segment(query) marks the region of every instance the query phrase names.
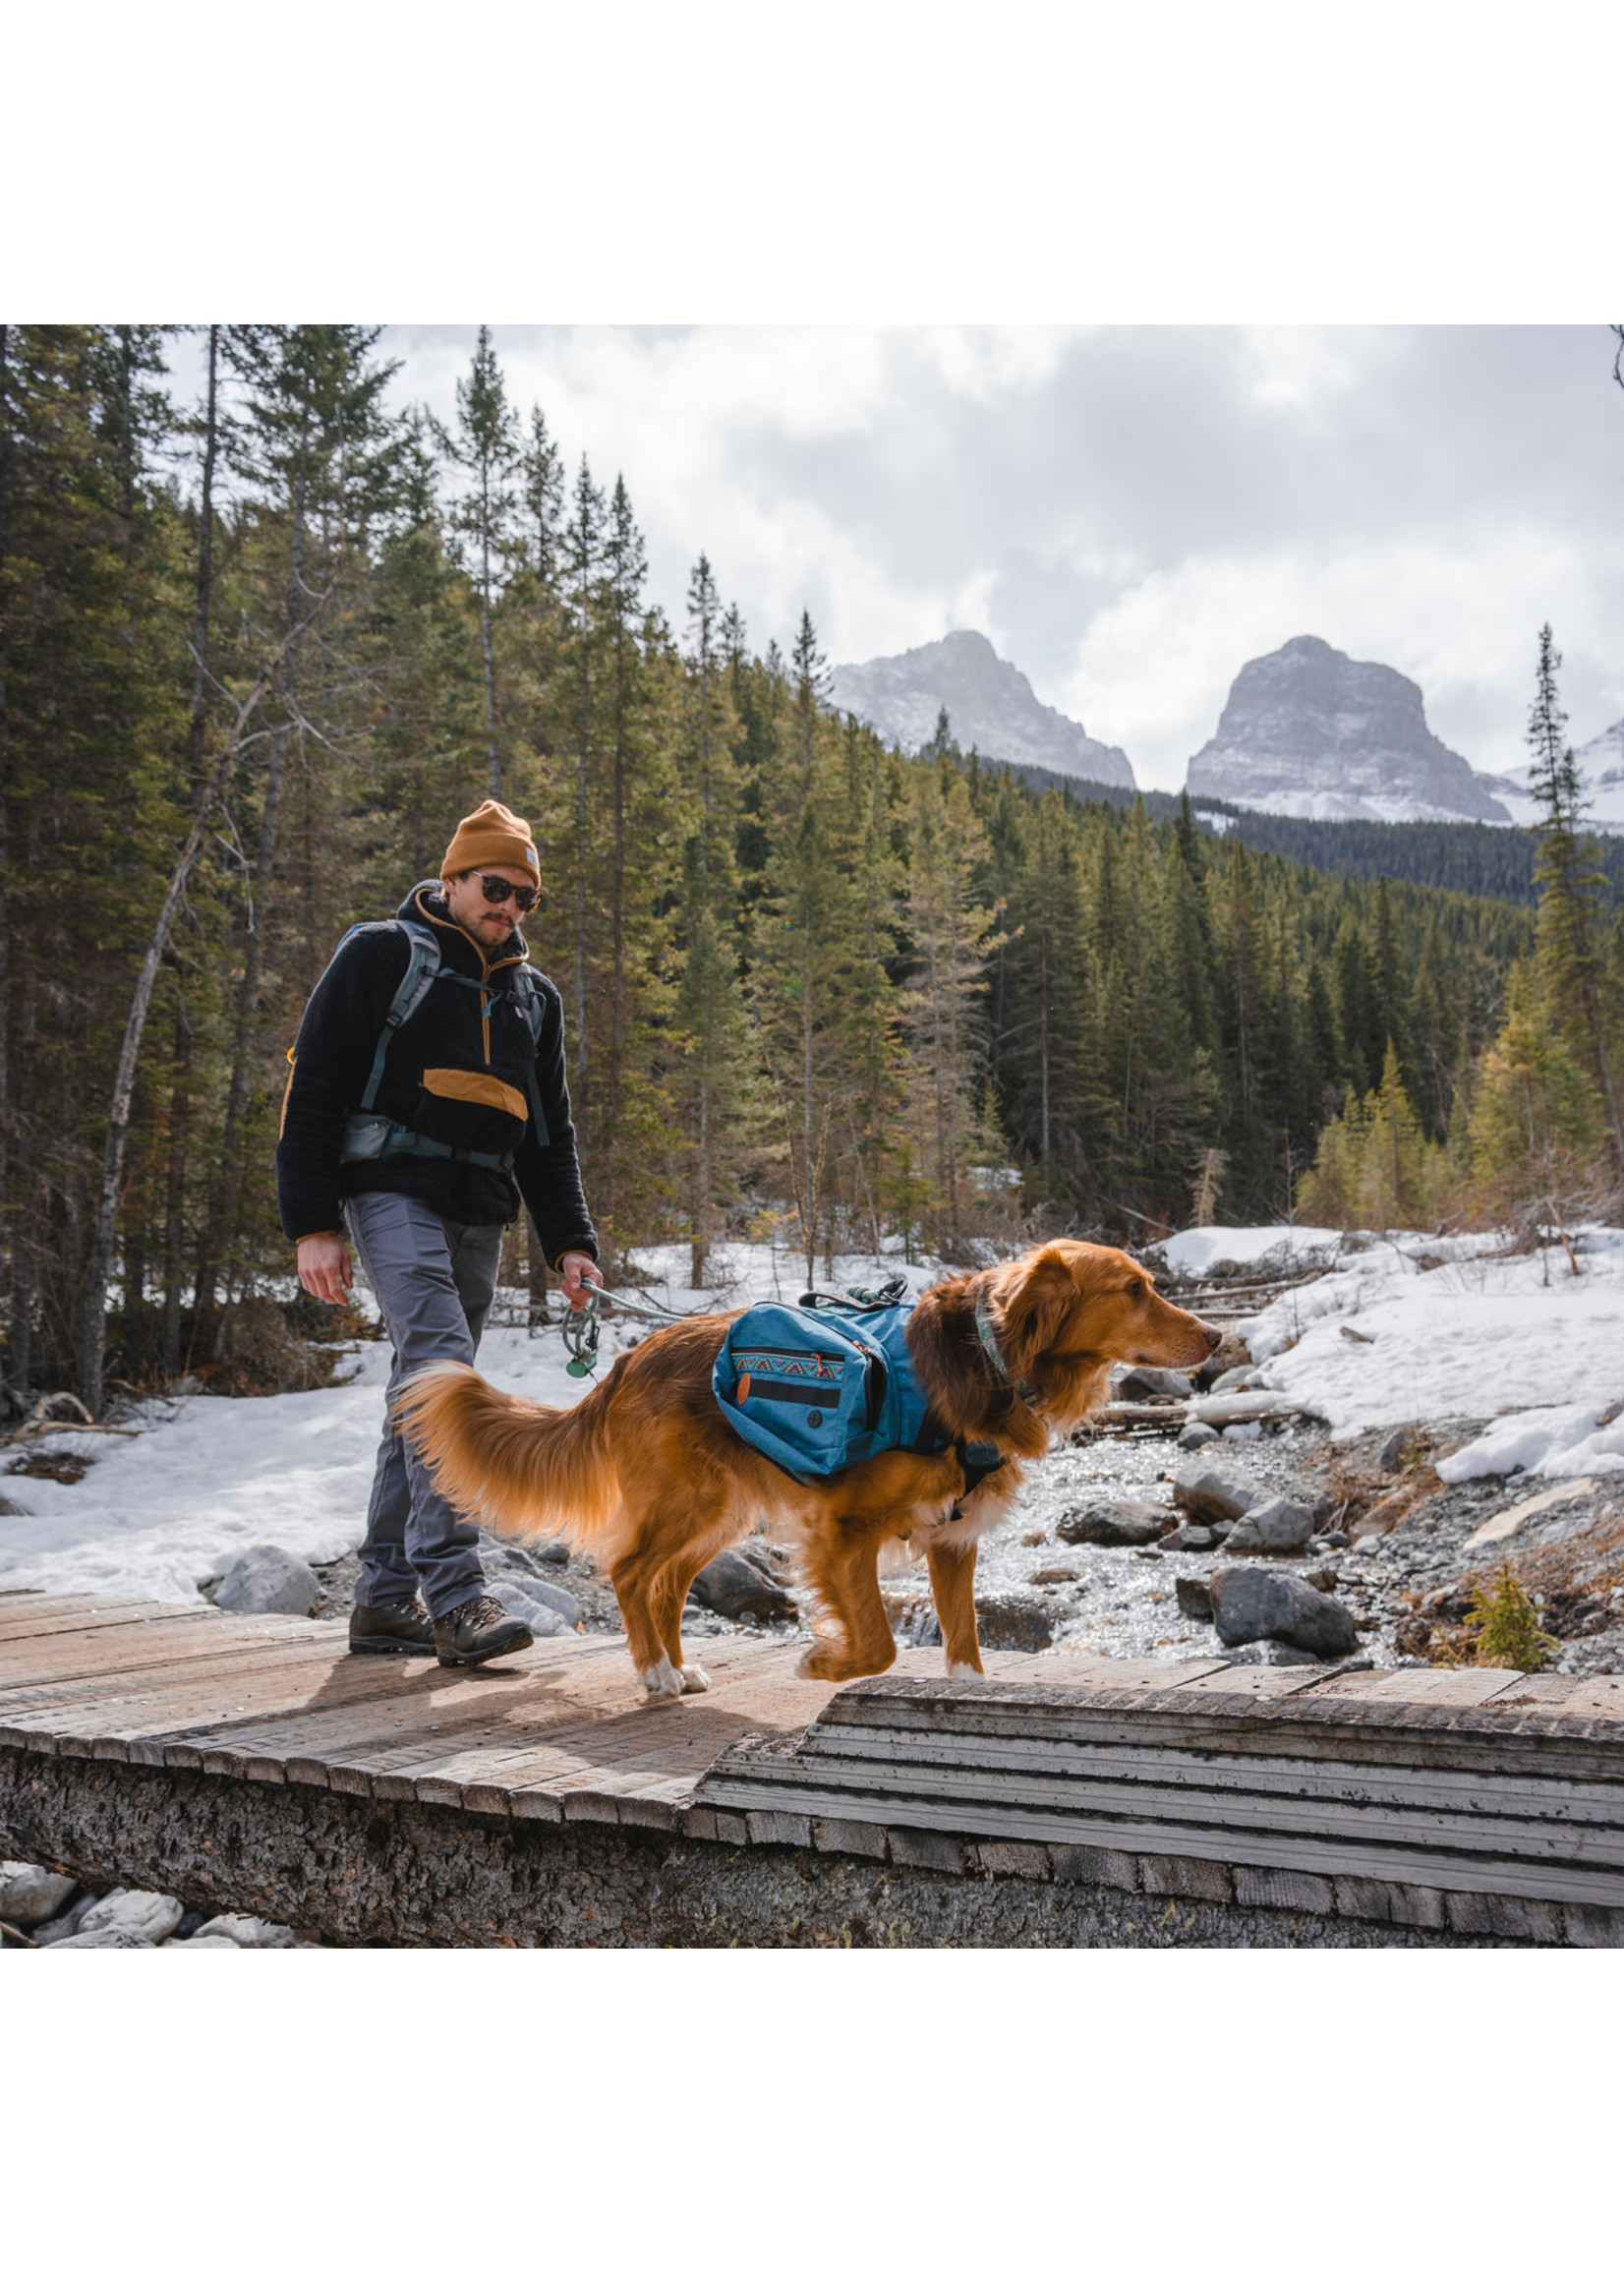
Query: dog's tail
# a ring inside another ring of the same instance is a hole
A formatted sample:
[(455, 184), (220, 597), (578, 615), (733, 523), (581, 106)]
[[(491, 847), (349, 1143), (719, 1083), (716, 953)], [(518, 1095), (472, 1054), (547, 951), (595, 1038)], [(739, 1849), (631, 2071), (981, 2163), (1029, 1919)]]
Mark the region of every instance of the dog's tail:
[(574, 1408), (556, 1409), (497, 1390), (468, 1365), (442, 1361), (420, 1370), (402, 1383), (391, 1409), (397, 1426), (429, 1465), (440, 1491), (458, 1508), (496, 1532), (522, 1538), (557, 1534), (583, 1541), (606, 1527), (618, 1502), (618, 1487), (609, 1448), (604, 1384)]

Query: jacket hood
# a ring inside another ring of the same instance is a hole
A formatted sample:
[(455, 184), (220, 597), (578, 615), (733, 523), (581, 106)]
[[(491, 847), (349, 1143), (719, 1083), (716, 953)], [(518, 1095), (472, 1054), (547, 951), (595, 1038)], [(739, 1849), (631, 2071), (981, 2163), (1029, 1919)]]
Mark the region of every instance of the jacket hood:
[(487, 961), (476, 942), (450, 917), (438, 878), (428, 879), (411, 888), (395, 912), (399, 919), (421, 923), (428, 918), (440, 933), (442, 956), (463, 962), (471, 976), (483, 976), (488, 969), (493, 972), (529, 960), (530, 952), (521, 930), (516, 927), (498, 953)]

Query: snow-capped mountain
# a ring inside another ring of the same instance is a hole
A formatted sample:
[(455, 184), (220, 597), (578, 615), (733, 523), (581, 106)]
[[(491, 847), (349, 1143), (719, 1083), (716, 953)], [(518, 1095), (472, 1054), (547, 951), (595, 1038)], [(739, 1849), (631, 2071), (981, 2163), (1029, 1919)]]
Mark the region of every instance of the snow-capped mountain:
[(956, 740), (963, 750), (973, 746), (985, 757), (1130, 788), (1136, 787), (1131, 767), (1123, 750), (1092, 738), (1079, 724), (1039, 701), (1021, 671), (1000, 657), (983, 633), (959, 629), (935, 642), (899, 655), (837, 668), (831, 674), (828, 699), (839, 709), (852, 713), (903, 750), (917, 750), (934, 735), (941, 708), (947, 708)]
[[(1624, 834), (1624, 718), (1580, 747), (1573, 753), (1587, 790), (1588, 808), (1583, 817), (1585, 826), (1599, 833)], [(1478, 778), (1491, 793), (1506, 804), (1515, 822), (1527, 827), (1538, 819), (1540, 809), (1529, 791), (1529, 767), (1523, 767), (1501, 775), (1479, 774)]]
[(1430, 733), (1419, 685), (1388, 666), (1354, 660), (1315, 636), (1291, 638), (1278, 652), (1246, 663), (1232, 685), (1216, 733), (1189, 763), (1188, 791), (1297, 818), (1398, 821), (1466, 819), (1506, 824), (1512, 817), (1500, 788)]

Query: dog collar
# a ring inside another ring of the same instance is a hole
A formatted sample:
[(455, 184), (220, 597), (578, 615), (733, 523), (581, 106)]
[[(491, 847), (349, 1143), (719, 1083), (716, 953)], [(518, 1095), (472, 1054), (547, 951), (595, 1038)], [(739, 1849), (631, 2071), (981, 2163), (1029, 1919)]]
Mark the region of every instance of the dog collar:
[(1023, 1379), (1017, 1379), (1012, 1375), (996, 1338), (996, 1332), (986, 1293), (982, 1291), (977, 1296), (974, 1314), (977, 1331), (983, 1349), (996, 1373), (1030, 1407), (1038, 1403), (1038, 1394), (1033, 1384)]

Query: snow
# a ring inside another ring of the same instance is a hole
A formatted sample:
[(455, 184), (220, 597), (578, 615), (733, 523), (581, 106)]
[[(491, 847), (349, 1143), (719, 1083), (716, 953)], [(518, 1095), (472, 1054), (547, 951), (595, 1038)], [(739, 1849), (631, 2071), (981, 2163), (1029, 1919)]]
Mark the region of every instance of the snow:
[(1299, 1263), (1323, 1256), (1327, 1260), (1339, 1247), (1341, 1235), (1335, 1230), (1280, 1224), (1243, 1227), (1213, 1226), (1185, 1230), (1158, 1244), (1157, 1250), (1171, 1270), (1187, 1277), (1210, 1272), (1217, 1263), (1232, 1263), (1251, 1267), (1267, 1256)]
[(1475, 1441), (1437, 1465), (1439, 1475), (1447, 1485), (1519, 1471), (1561, 1478), (1587, 1478), (1624, 1471), (1624, 1421), (1618, 1418), (1616, 1401), (1600, 1408), (1593, 1401), (1539, 1408), (1499, 1418)]
[[(150, 1601), (196, 1601), (198, 1584), (254, 1543), (273, 1543), (316, 1564), (334, 1560), (360, 1545), (380, 1431), (391, 1352), (380, 1342), (358, 1344), (342, 1385), (270, 1397), (235, 1398), (205, 1394), (145, 1404), (132, 1418), (133, 1439), (61, 1431), (29, 1442), (28, 1453), (72, 1453), (91, 1459), (89, 1471), (75, 1485), (0, 1473), (0, 1495), (24, 1513), (0, 1518), (0, 1588), (123, 1595)], [(709, 1310), (762, 1300), (792, 1301), (805, 1282), (804, 1262), (781, 1246), (733, 1244), (713, 1249), (707, 1289), (689, 1290), (686, 1246), (636, 1252), (632, 1261), (654, 1282), (644, 1291), (670, 1309)], [(555, 1327), (531, 1338), (521, 1324), (489, 1326), (478, 1358), (481, 1370), (499, 1387), (556, 1407), (574, 1405), (592, 1385), (565, 1373), (566, 1353)], [(818, 1270), (818, 1284), (871, 1283), (899, 1271), (915, 1293), (939, 1274), (936, 1267), (888, 1255), (838, 1258), (832, 1281)], [(617, 1351), (649, 1330), (643, 1321), (607, 1324), (601, 1343), (600, 1378)]]

